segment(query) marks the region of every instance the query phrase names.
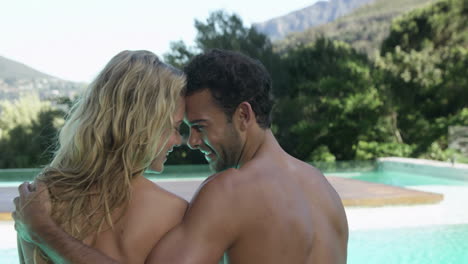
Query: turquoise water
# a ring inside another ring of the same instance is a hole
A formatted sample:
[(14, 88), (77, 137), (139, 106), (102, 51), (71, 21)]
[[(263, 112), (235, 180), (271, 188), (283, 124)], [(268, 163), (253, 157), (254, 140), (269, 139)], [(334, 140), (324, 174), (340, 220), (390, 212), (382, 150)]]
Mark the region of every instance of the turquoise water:
[(350, 237), (348, 251), (348, 264), (422, 264), (459, 264), (468, 263), (468, 225), (455, 225), (451, 226), (436, 226), (413, 228), (392, 229), (378, 230), (355, 231), (350, 233)]
[[(325, 176), (335, 176), (355, 179), (365, 181), (392, 185), (405, 187), (406, 186), (429, 185), (447, 185), (451, 186), (458, 185), (468, 185), (468, 181), (463, 181), (446, 178), (442, 176), (438, 177), (426, 176), (427, 175), (409, 173), (394, 171), (370, 170), (372, 171), (350, 172), (325, 172)], [(154, 181), (169, 181), (202, 180), (211, 175), (207, 165), (185, 165), (183, 166), (170, 166), (165, 170), (163, 174), (157, 174), (149, 172), (145, 174), (146, 177)], [(0, 187), (8, 187), (17, 186), (23, 182), (23, 181), (32, 180), (35, 174), (38, 170), (31, 169), (31, 172), (29, 171), (22, 173), (15, 173), (12, 175), (7, 175), (11, 171), (4, 170), (0, 170)]]
[(17, 264), (19, 263), (18, 258), (17, 249), (15, 248), (5, 249), (1, 249), (0, 247), (0, 263), (5, 264)]
[(407, 186), (430, 185), (447, 185), (451, 186), (458, 185), (468, 185), (468, 182), (452, 179), (442, 177), (444, 176), (437, 177), (433, 177), (420, 174), (407, 173), (403, 172), (375, 170), (375, 171), (358, 172), (344, 173), (326, 173), (327, 176), (335, 176), (348, 178), (365, 181), (385, 184), (404, 187)]
[[(413, 228), (355, 231), (350, 232), (350, 237), (348, 249), (348, 264), (459, 264), (468, 263), (468, 225), (452, 225), (450, 226), (437, 226)], [(14, 264), (18, 263), (16, 249), (0, 249), (0, 263), (5, 264)]]

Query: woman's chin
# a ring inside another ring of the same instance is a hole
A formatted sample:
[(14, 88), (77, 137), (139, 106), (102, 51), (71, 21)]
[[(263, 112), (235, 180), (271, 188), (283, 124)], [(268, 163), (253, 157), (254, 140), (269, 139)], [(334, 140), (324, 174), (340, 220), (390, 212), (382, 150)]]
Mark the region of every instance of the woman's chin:
[(163, 172), (164, 168), (164, 163), (154, 164), (157, 162), (153, 162), (149, 167), (148, 170), (152, 173), (161, 174)]
[(162, 166), (155, 167), (151, 167), (149, 168), (151, 172), (158, 174), (161, 174), (162, 173), (164, 169), (164, 165), (160, 165)]

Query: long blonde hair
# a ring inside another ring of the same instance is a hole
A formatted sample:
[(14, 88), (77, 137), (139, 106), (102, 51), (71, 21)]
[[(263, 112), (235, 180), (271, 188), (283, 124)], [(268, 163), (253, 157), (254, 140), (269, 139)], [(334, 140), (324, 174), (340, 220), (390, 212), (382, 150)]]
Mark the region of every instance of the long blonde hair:
[(95, 236), (105, 226), (113, 227), (113, 212), (118, 208), (126, 208), (131, 197), (131, 180), (143, 173), (145, 169), (160, 152), (168, 139), (178, 98), (182, 95), (185, 85), (185, 77), (182, 72), (162, 63), (155, 54), (148, 51), (122, 51), (113, 58), (90, 85), (82, 97), (73, 107), (59, 135), (59, 144), (52, 161), (36, 179), (47, 184), (52, 200), (52, 217), (64, 230), (79, 240)]

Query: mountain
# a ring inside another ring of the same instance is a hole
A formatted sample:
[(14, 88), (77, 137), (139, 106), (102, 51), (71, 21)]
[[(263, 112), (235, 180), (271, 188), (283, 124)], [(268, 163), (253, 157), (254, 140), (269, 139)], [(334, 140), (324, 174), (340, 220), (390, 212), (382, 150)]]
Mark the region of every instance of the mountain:
[(27, 79), (32, 78), (52, 78), (51, 76), (47, 75), (21, 63), (14, 61), (4, 57), (0, 56), (0, 79)]
[(280, 39), (293, 32), (301, 32), (309, 28), (330, 22), (348, 13), (357, 8), (375, 0), (331, 0), (327, 1), (319, 1), (310, 6), (283, 16), (266, 21), (267, 22), (252, 24), (256, 29), (270, 37), (273, 40)]
[(0, 56), (0, 100), (13, 100), (18, 98), (25, 93), (36, 93), (43, 99), (48, 99), (56, 97), (74, 97), (84, 85), (84, 84), (64, 80), (48, 75), (19, 62)]
[(369, 55), (372, 56), (379, 51), (382, 41), (388, 36), (392, 20), (401, 15), (415, 9), (420, 8), (428, 4), (436, 2), (436, 0), (375, 0), (332, 22), (322, 25), (316, 27), (312, 27), (302, 32), (293, 33), (275, 43), (276, 49), (280, 51), (299, 45), (313, 42), (319, 37), (323, 36), (335, 40), (343, 41), (348, 43), (356, 49)]

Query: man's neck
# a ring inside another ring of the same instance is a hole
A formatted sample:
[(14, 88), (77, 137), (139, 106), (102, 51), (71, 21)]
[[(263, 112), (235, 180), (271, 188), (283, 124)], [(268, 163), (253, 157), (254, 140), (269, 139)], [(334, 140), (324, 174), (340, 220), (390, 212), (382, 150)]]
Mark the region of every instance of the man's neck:
[(254, 158), (258, 152), (262, 149), (267, 142), (272, 140), (274, 137), (270, 129), (260, 129), (255, 131), (246, 138), (244, 149), (241, 154), (238, 164), (238, 168), (242, 167), (245, 164)]

